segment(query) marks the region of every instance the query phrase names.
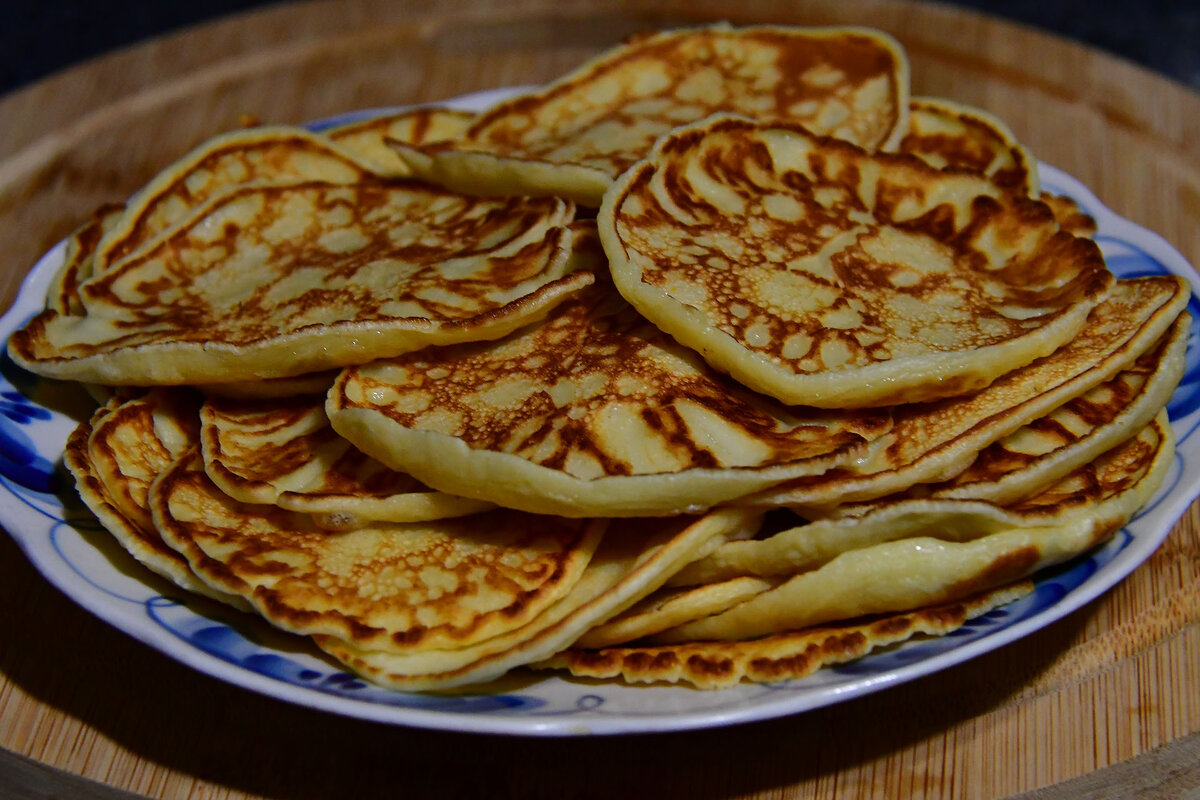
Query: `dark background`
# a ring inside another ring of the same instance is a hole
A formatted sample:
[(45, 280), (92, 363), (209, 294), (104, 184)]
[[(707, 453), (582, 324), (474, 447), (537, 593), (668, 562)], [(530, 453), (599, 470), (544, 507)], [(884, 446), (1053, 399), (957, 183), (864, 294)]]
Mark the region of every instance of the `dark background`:
[[(10, 4), (0, 27), (0, 95), (77, 62), (182, 27), (267, 4), (264, 0), (54, 0), (41, 2), (22, 0)], [(965, 6), (1079, 40), (1141, 64), (1200, 90), (1200, 3), (1195, 0), (1125, 0), (1010, 0), (1003, 2), (956, 0), (952, 5)]]

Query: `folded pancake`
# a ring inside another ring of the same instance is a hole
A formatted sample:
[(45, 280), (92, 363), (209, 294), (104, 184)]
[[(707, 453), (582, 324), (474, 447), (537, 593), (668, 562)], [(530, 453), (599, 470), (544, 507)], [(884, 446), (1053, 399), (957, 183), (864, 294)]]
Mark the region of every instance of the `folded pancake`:
[[(868, 614), (899, 612), (951, 601), (1029, 576), (1039, 569), (1066, 561), (1105, 541), (1140, 509), (1160, 487), (1172, 463), (1175, 443), (1165, 411), (1134, 437), (1030, 499), (1004, 508), (974, 500), (882, 500), (855, 516), (814, 522), (759, 542), (730, 543), (676, 579), (712, 582), (748, 572), (794, 574), (789, 580), (722, 613), (673, 628), (652, 637), (660, 643), (750, 638)], [(745, 545), (742, 553), (732, 553), (734, 545)]]
[(96, 210), (89, 219), (68, 237), (62, 265), (56, 273), (47, 292), (46, 308), (62, 314), (83, 314), (83, 307), (78, 294), (78, 284), (92, 275), (95, 250), (103, 235), (115, 226), (124, 214), (124, 206), (119, 204), (105, 204)]
[(122, 547), (147, 568), (183, 589), (245, 609), (242, 599), (211, 588), (192, 573), (186, 560), (163, 542), (149, 515), (148, 486), (171, 464), (187, 441), (195, 441), (196, 419), (196, 400), (183, 392), (154, 391), (145, 396), (124, 400), (113, 398), (69, 436), (64, 452), (64, 463), (73, 476), (81, 498)]
[(757, 516), (738, 509), (722, 509), (697, 517), (613, 521), (603, 541), (574, 589), (526, 626), (469, 647), (435, 652), (403, 653), (367, 649), (327, 636), (314, 636), (317, 645), (355, 671), (377, 683), (404, 691), (438, 690), (493, 680), (514, 668), (542, 660), (567, 647), (589, 629), (614, 616), (652, 592), (684, 564), (702, 555), (725, 539), (744, 535), (744, 529), (757, 525)]
[(802, 678), (823, 667), (852, 661), (873, 651), (920, 636), (945, 636), (962, 627), (965, 623), (1029, 594), (1034, 586), (1027, 580), (955, 602), (911, 611), (772, 635), (749, 641), (717, 641), (658, 646), (623, 647), (597, 650), (572, 648), (532, 666), (543, 669), (563, 669), (578, 677), (601, 679), (619, 678), (629, 683), (687, 683), (701, 689), (724, 689), (743, 681), (770, 683)]
[(1096, 243), (1061, 232), (1046, 206), (1008, 192), (981, 176), (938, 171), (913, 156), (867, 152), (845, 141), (813, 136), (799, 126), (775, 126), (724, 115), (681, 128), (660, 139), (649, 157), (623, 174), (606, 195), (598, 217), (598, 229), (619, 291), (649, 320), (751, 388), (790, 404), (848, 407), (911, 403), (979, 390), (1003, 374), (1050, 353), (1075, 336), (1114, 282)]
[(174, 225), (189, 217), (209, 200), (235, 187), (256, 183), (281, 183), (316, 181), (342, 184), (355, 183), (375, 174), (374, 165), (335, 145), (327, 138), (301, 128), (284, 126), (262, 126), (228, 132), (209, 139), (158, 174), (130, 200), (120, 221), (98, 242), (94, 260), (95, 274), (103, 273), (153, 240)]
[(281, 629), (304, 634), (325, 634), (362, 646), (414, 651), (461, 648), (495, 637), (528, 623), (570, 591), (579, 580), (605, 528), (605, 521), (537, 517), (501, 509), (479, 518), (410, 524), (378, 523), (336, 533), (317, 527), (309, 516), (270, 506), (241, 503), (228, 497), (209, 481), (198, 451), (181, 457), (155, 484), (150, 497), (152, 515), (164, 539), (186, 557), (193, 571), (213, 588), (245, 598), (262, 616)]
[(389, 141), (412, 145), (423, 145), (451, 139), (461, 135), (475, 118), (475, 113), (436, 107), (422, 107), (373, 117), (328, 129), (323, 132), (339, 146), (375, 166), (377, 173), (391, 177), (402, 177), (410, 175), (411, 171), (406, 164), (388, 144)]
[(390, 469), (353, 447), (330, 427), (322, 395), (258, 401), (244, 401), (209, 397), (200, 410), (200, 437), (206, 473), (218, 488), (241, 502), (274, 504), (282, 508), (312, 514), (321, 527), (341, 530), (373, 521), (416, 522), (462, 516), (493, 508), (492, 504), (433, 491), (410, 476)]
[(950, 167), (964, 169), (986, 176), (997, 184), (1016, 193), (1037, 197), (1040, 192), (1036, 161), (1003, 121), (986, 111), (939, 98), (915, 97), (910, 100), (908, 130), (900, 141), (896, 151), (917, 156), (933, 166), (940, 168)]
[(198, 384), (299, 375), (395, 355), (429, 345), (497, 338), (538, 317), (591, 280), (589, 275), (572, 275), (572, 204), (553, 198), (477, 199), (420, 184), (365, 181), (354, 185), (319, 183), (240, 187), (220, 195), (150, 248), (80, 285), (84, 317), (44, 312), (9, 339), (10, 351), (21, 366), (41, 375), (115, 385)]
[(862, 456), (865, 444), (888, 430), (891, 415), (879, 410), (826, 411), (788, 407), (743, 389), (642, 319), (599, 273), (594, 285), (556, 308), (546, 320), (496, 342), (431, 349), (344, 370), (329, 395), (326, 409), (334, 429), (364, 453), (443, 492), (534, 512), (578, 516), (653, 516), (698, 511), (794, 477), (818, 474)]
[(719, 111), (797, 122), (818, 133), (841, 137), (870, 149), (893, 147), (908, 125), (908, 60), (897, 42), (882, 32), (860, 28), (714, 27), (641, 35), (589, 62), (542, 89), (507, 100), (484, 113), (458, 139), (440, 146), (399, 148), (399, 152), (418, 176), (468, 192), (482, 194), (549, 194), (568, 197), (586, 206), (597, 207), (604, 191), (620, 173), (647, 153), (656, 138), (675, 127)]
[(946, 480), (966, 469), (982, 449), (1010, 435), (1068, 401), (1117, 376), (1170, 331), (1173, 344), (1162, 352), (1161, 378), (1154, 385), (1160, 389), (1176, 375), (1180, 336), (1186, 337), (1186, 329), (1172, 328), (1190, 297), (1186, 284), (1172, 275), (1118, 281), (1109, 297), (1094, 310), (1083, 330), (1071, 341), (1052, 354), (1005, 375), (974, 395), (895, 408), (893, 430), (872, 443), (866, 456), (853, 464), (818, 476), (795, 480), (737, 501), (748, 505), (801, 507), (809, 514), (823, 515), (830, 506), (882, 497), (920, 484)]

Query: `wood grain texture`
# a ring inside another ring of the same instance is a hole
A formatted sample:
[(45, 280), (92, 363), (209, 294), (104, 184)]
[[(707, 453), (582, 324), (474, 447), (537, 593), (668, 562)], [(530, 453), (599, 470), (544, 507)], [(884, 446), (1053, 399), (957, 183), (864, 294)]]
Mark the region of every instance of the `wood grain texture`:
[[(44, 795), (69, 796), (72, 776), (155, 798), (500, 797), (859, 797), (994, 798), (1054, 786), (1120, 763), (1143, 783), (1113, 786), (1177, 786), (1154, 750), (1200, 730), (1200, 520), (1194, 506), (1152, 558), (1104, 598), (1018, 643), (943, 673), (833, 708), (734, 728), (656, 736), (534, 741), (407, 730), (334, 717), (258, 696), (197, 674), (99, 622), (46, 584), (7, 536), (0, 544), (0, 743), (27, 783), (45, 780)], [(349, 0), (284, 5), (196, 28), (83, 65), (0, 100), (0, 294), (6, 306), (34, 259), (100, 203), (125, 197), (184, 150), (250, 114), (264, 121), (297, 122), (356, 108), (435, 100), (483, 88), (546, 81), (634, 31), (714, 20), (873, 25), (897, 35), (911, 56), (914, 91), (978, 105), (999, 114), (1039, 157), (1077, 176), (1117, 212), (1160, 233), (1194, 263), (1200, 262), (1200, 97), (1130, 64), (1026, 29), (940, 6), (878, 0), (744, 3), (725, 0), (605, 3), (593, 0), (450, 3)], [(0, 796), (18, 796), (5, 779), (17, 773), (0, 762)]]

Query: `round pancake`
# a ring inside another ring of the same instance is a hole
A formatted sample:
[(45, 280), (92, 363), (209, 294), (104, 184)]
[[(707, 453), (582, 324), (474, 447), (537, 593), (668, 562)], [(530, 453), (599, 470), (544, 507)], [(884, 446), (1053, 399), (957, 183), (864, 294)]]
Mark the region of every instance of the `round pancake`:
[(399, 150), (418, 176), (477, 194), (553, 194), (595, 207), (609, 184), (626, 168), (646, 154), (657, 137), (675, 127), (719, 111), (798, 122), (819, 133), (835, 135), (872, 149), (894, 146), (907, 127), (908, 63), (899, 43), (879, 31), (853, 28), (713, 27), (662, 32), (631, 39), (540, 90), (504, 101), (481, 115), (460, 138), (444, 145)]
[(938, 171), (913, 156), (869, 153), (841, 140), (813, 136), (799, 126), (775, 126), (724, 115), (678, 129), (658, 140), (651, 155), (622, 175), (605, 196), (597, 223), (618, 290), (649, 320), (751, 388), (787, 403), (841, 408), (918, 402), (978, 390), (1003, 374), (1053, 351), (1079, 333), (1090, 311), (1110, 290), (1113, 279), (1095, 242), (1062, 234), (1046, 206), (1011, 194), (981, 176)]
[(817, 474), (861, 456), (864, 443), (888, 430), (891, 416), (878, 410), (833, 412), (789, 408), (743, 389), (650, 325), (625, 303), (601, 274), (592, 287), (557, 307), (546, 320), (497, 342), (432, 349), (344, 370), (328, 397), (327, 410), (334, 429), (361, 450), (441, 491), (530, 511), (575, 516), (656, 516), (703, 509), (796, 476)]
[(470, 647), (453, 650), (409, 654), (366, 649), (328, 636), (313, 637), (318, 646), (361, 675), (383, 685), (404, 691), (440, 690), (494, 679), (514, 668), (545, 659), (567, 647), (589, 629), (609, 619), (660, 587), (673, 572), (729, 537), (742, 535), (742, 531), (757, 524), (756, 516), (740, 509), (723, 509), (702, 516), (614, 521), (576, 587), (527, 626)]
[(589, 275), (572, 275), (572, 204), (552, 198), (478, 199), (415, 183), (364, 182), (347, 186), (319, 183), (240, 187), (221, 195), (148, 249), (80, 286), (86, 315), (78, 318), (45, 311), (9, 339), (10, 352), (25, 368), (42, 375), (114, 385), (188, 384), (239, 381), (304, 374), (393, 355), (434, 344), (497, 338), (538, 317), (590, 280)]
[(413, 524), (379, 523), (344, 532), (323, 531), (308, 516), (269, 506), (240, 503), (223, 494), (207, 477), (198, 451), (184, 456), (155, 483), (150, 499), (154, 520), (164, 539), (186, 557), (194, 572), (214, 588), (244, 597), (265, 618), (280, 628), (298, 633), (330, 635), (347, 642), (408, 652), (467, 647), (523, 626), (566, 594), (578, 581), (602, 535), (606, 523), (532, 516), (500, 509), (477, 518)]
[(939, 98), (917, 97), (911, 99), (909, 109), (909, 126), (898, 146), (898, 152), (914, 155), (938, 168), (950, 167), (964, 169), (987, 177), (998, 185), (1019, 194), (1037, 197), (1040, 192), (1036, 161), (1003, 121), (986, 111)]
[(97, 246), (104, 234), (115, 226), (124, 213), (124, 206), (119, 204), (105, 204), (94, 212), (89, 220), (78, 228), (68, 237), (63, 263), (53, 278), (47, 293), (46, 308), (62, 314), (84, 314), (78, 291), (78, 285), (92, 275), (94, 255)]
[(463, 133), (475, 117), (475, 113), (436, 107), (422, 107), (383, 115), (327, 129), (324, 133), (339, 146), (374, 166), (378, 173), (390, 177), (403, 177), (411, 174), (411, 170), (389, 145), (389, 141), (412, 145), (423, 145), (455, 138)]
[(433, 491), (410, 476), (392, 470), (353, 447), (330, 427), (324, 408), (324, 397), (301, 396), (293, 398), (250, 402), (210, 397), (200, 409), (202, 451), (207, 475), (225, 493), (242, 502), (274, 504), (282, 508), (313, 514), (322, 527), (344, 529), (372, 521), (415, 522), (462, 516), (493, 508), (492, 504)]
[(327, 138), (300, 128), (281, 126), (262, 126), (229, 132), (209, 139), (163, 170), (131, 199), (122, 218), (98, 243), (94, 260), (94, 272), (103, 273), (203, 206), (209, 200), (234, 187), (261, 182), (272, 183), (316, 180), (342, 184), (358, 182), (374, 174), (373, 166), (335, 145)]
[(749, 641), (694, 642), (677, 645), (609, 648), (597, 651), (573, 648), (532, 666), (542, 669), (563, 669), (578, 677), (598, 679), (620, 678), (629, 683), (687, 683), (701, 689), (724, 689), (743, 681), (772, 683), (804, 677), (825, 666), (849, 662), (880, 648), (901, 643), (916, 636), (944, 636), (956, 630), (970, 620), (1015, 601), (1032, 592), (1033, 582), (1024, 581), (953, 603), (845, 623), (778, 634)]
[(1009, 435), (1075, 397), (1116, 376), (1156, 344), (1179, 317), (1190, 296), (1186, 283), (1171, 275), (1119, 281), (1110, 296), (1094, 310), (1082, 332), (1056, 352), (1012, 372), (971, 396), (894, 408), (895, 424), (890, 432), (869, 445), (870, 452), (852, 466), (784, 484), (738, 501), (749, 505), (802, 507), (807, 514), (822, 515), (829, 506), (877, 498), (908, 489), (916, 484), (943, 481), (967, 468), (981, 449)]
[(64, 464), (73, 475), (80, 497), (123, 548), (148, 569), (183, 589), (241, 608), (247, 608), (241, 598), (212, 589), (193, 574), (186, 560), (164, 542), (150, 519), (147, 496), (148, 485), (172, 462), (174, 453), (195, 427), (194, 404), (182, 397), (153, 393), (148, 397), (122, 401), (115, 398), (97, 410), (90, 420), (81, 423), (69, 437), (64, 450)]
[[(1033, 498), (1000, 510), (977, 501), (921, 500), (881, 501), (857, 516), (818, 522), (784, 533), (780, 543), (759, 546), (755, 562), (786, 573), (804, 569), (784, 583), (722, 613), (673, 628), (652, 638), (658, 643), (744, 639), (867, 614), (898, 612), (949, 601), (1024, 578), (1041, 568), (1066, 561), (1106, 540), (1149, 500), (1162, 483), (1174, 457), (1174, 443), (1165, 411), (1133, 438)], [(823, 540), (836, 540), (835, 526), (857, 542), (840, 542), (811, 568), (785, 558)], [(906, 529), (900, 530), (896, 509), (913, 509)], [(746, 542), (727, 545), (708, 558), (726, 559), (731, 548)], [(724, 571), (716, 571), (704, 580), (724, 580)], [(762, 557), (769, 546), (779, 558)], [(823, 536), (806, 536), (820, 528)]]

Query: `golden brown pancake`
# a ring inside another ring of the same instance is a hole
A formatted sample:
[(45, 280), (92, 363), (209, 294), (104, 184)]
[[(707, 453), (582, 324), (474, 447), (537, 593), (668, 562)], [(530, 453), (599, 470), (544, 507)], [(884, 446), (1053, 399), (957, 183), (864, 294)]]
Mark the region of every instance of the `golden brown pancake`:
[(402, 353), (429, 345), (499, 337), (540, 316), (591, 279), (586, 275), (572, 275), (572, 204), (552, 198), (476, 199), (415, 183), (364, 182), (346, 186), (318, 183), (244, 187), (224, 193), (155, 245), (80, 286), (86, 315), (78, 318), (45, 311), (10, 339), (10, 351), (21, 365), (41, 375), (115, 385), (227, 382), (304, 374)]
[(807, 513), (820, 514), (829, 506), (871, 499), (906, 490), (914, 484), (943, 481), (966, 469), (981, 449), (1015, 432), (1069, 400), (1116, 376), (1164, 335), (1186, 305), (1189, 295), (1186, 284), (1171, 275), (1119, 281), (1110, 296), (1094, 310), (1085, 327), (1075, 339), (1054, 353), (1002, 377), (983, 390), (969, 396), (895, 408), (893, 429), (870, 445), (870, 453), (850, 467), (783, 484), (738, 502), (766, 506), (785, 505), (803, 507)]
[(749, 387), (791, 404), (850, 407), (918, 402), (978, 390), (1005, 373), (1058, 349), (1082, 328), (1091, 309), (1109, 292), (1113, 280), (1095, 243), (1060, 232), (1047, 207), (1007, 192), (981, 176), (938, 171), (910, 155), (870, 154), (844, 141), (813, 136), (797, 125), (773, 127), (733, 117), (714, 117), (662, 137), (649, 158), (623, 174), (604, 199), (597, 225), (619, 291), (649, 320)]
[(124, 217), (98, 242), (93, 269), (99, 275), (146, 245), (174, 225), (189, 217), (208, 201), (233, 188), (248, 184), (317, 181), (345, 184), (358, 182), (374, 174), (373, 166), (334, 144), (327, 138), (300, 128), (281, 126), (262, 126), (225, 133), (208, 140), (162, 171), (129, 201)]
[(430, 144), (454, 138), (463, 133), (475, 117), (475, 113), (435, 107), (423, 107), (374, 117), (329, 129), (325, 132), (336, 144), (376, 167), (378, 173), (392, 177), (410, 176), (411, 170), (388, 144), (389, 141), (412, 145)]
[(986, 111), (939, 98), (919, 97), (910, 100), (909, 127), (898, 146), (898, 152), (914, 155), (938, 168), (950, 167), (968, 170), (987, 177), (1000, 186), (1019, 194), (1037, 197), (1040, 192), (1036, 161), (1003, 121)]
[(594, 207), (615, 177), (648, 152), (655, 139), (676, 126), (722, 111), (800, 123), (818, 133), (835, 135), (872, 149), (894, 146), (907, 126), (908, 64), (902, 49), (890, 36), (874, 30), (851, 28), (732, 27), (720, 25), (640, 36), (596, 58), (544, 88), (501, 103), (481, 115), (460, 138), (444, 145), (399, 150), (418, 176), (477, 194), (554, 194)]
[(67, 239), (63, 262), (53, 279), (47, 294), (46, 308), (62, 314), (83, 314), (83, 307), (78, 294), (78, 285), (92, 275), (94, 253), (98, 244), (105, 233), (113, 228), (124, 213), (124, 206), (119, 204), (105, 204), (96, 210), (88, 221), (75, 230)]
[(178, 448), (191, 437), (196, 426), (194, 401), (179, 393), (153, 392), (146, 396), (123, 401), (115, 398), (97, 410), (90, 420), (80, 424), (69, 438), (64, 451), (64, 463), (74, 477), (81, 497), (100, 522), (137, 561), (179, 587), (241, 608), (246, 606), (240, 598), (212, 589), (193, 574), (185, 559), (164, 543), (150, 519), (147, 497), (148, 486), (171, 463)]
[(471, 647), (443, 651), (406, 654), (366, 649), (326, 636), (314, 636), (317, 645), (358, 673), (385, 686), (406, 691), (440, 690), (494, 679), (516, 667), (539, 661), (569, 646), (578, 637), (658, 589), (670, 574), (728, 537), (740, 535), (743, 529), (756, 523), (754, 515), (735, 509), (722, 509), (697, 518), (615, 520), (575, 588), (528, 625)]
[(1066, 196), (1051, 194), (1043, 192), (1039, 197), (1041, 201), (1050, 207), (1062, 230), (1077, 236), (1086, 237), (1094, 236), (1097, 231), (1097, 224), (1095, 219), (1084, 212), (1074, 200)]
[(572, 648), (534, 665), (538, 668), (566, 670), (578, 677), (604, 679), (619, 678), (629, 683), (687, 683), (701, 689), (729, 688), (741, 681), (774, 682), (802, 678), (825, 666), (852, 661), (875, 650), (920, 636), (944, 636), (971, 620), (1032, 592), (1032, 583), (1026, 580), (953, 603), (768, 636), (750, 641), (713, 641), (660, 646), (626, 647), (595, 650)]
[(714, 639), (744, 639), (867, 614), (898, 612), (951, 601), (1026, 577), (1037, 570), (1073, 558), (1106, 540), (1148, 501), (1161, 484), (1174, 457), (1174, 441), (1164, 411), (1134, 437), (1030, 499), (1002, 508), (975, 500), (883, 500), (856, 510), (856, 516), (814, 522), (761, 541), (729, 543), (677, 576), (676, 580), (699, 579), (706, 583), (763, 568), (795, 577), (722, 613), (676, 627), (653, 637), (662, 644)]
[(865, 443), (888, 430), (890, 416), (877, 410), (837, 412), (788, 407), (745, 390), (647, 323), (599, 276), (593, 286), (555, 309), (545, 321), (492, 343), (433, 349), (345, 370), (329, 394), (327, 409), (333, 428), (361, 450), (441, 491), (530, 511), (575, 516), (652, 516), (700, 510), (796, 476), (818, 474), (862, 456)]
[(482, 518), (413, 524), (379, 523), (337, 533), (317, 527), (308, 516), (270, 506), (240, 503), (220, 492), (205, 475), (199, 452), (177, 461), (154, 485), (150, 499), (152, 513), (164, 540), (184, 554), (195, 573), (217, 590), (242, 596), (274, 625), (297, 633), (332, 635), (343, 641), (410, 652), (442, 648), (455, 649), (485, 641), (528, 623), (572, 589), (579, 579), (604, 531), (604, 522), (537, 517), (501, 509)]
[(251, 402), (210, 397), (200, 410), (202, 447), (207, 475), (222, 491), (241, 502), (274, 504), (286, 509), (313, 514), (323, 528), (346, 529), (370, 521), (415, 522), (467, 515), (492, 508), (493, 504), (437, 493), (405, 473), (393, 471), (358, 450), (334, 432), (324, 411), (324, 397), (302, 396), (293, 398)]

